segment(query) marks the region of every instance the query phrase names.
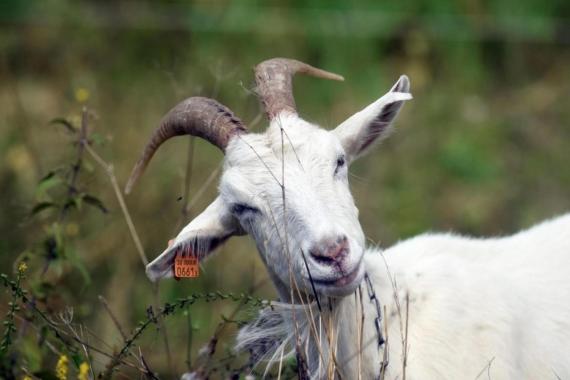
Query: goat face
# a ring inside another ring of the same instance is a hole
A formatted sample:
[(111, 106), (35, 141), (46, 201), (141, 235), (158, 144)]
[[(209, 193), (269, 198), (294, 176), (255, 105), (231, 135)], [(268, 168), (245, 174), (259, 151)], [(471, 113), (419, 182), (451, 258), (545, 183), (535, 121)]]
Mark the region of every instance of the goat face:
[[(176, 238), (173, 244), (147, 267), (147, 274), (152, 280), (173, 275), (172, 267), (175, 255), (192, 253), (202, 259), (230, 236), (249, 234), (254, 240), (282, 299), (297, 299), (300, 293), (311, 294), (314, 288), (320, 295), (341, 296), (351, 293), (359, 285), (364, 273), (362, 262), (365, 240), (358, 218), (358, 212), (349, 189), (347, 166), (371, 146), (389, 133), (391, 123), (405, 100), (410, 99), (408, 78), (403, 75), (388, 93), (331, 131), (324, 130), (303, 120), (293, 111), (285, 106), (279, 109), (269, 104), (270, 126), (263, 134), (236, 133), (227, 138), (227, 144), (223, 146), (225, 153), (224, 169), (219, 188), (219, 196), (206, 210), (187, 225)], [(233, 114), (229, 114), (229, 120), (234, 120)]]
[(339, 139), (334, 133), (323, 130), (302, 120), (295, 115), (285, 115), (273, 121), (265, 134), (261, 135), (250, 134), (233, 140), (226, 152), (225, 168), (220, 185), (220, 200), (227, 212), (233, 216), (243, 230), (253, 237), (261, 254), (273, 277), (287, 289), (297, 287), (302, 291), (311, 290), (310, 277), (318, 291), (331, 295), (340, 295), (352, 291), (362, 277), (361, 261), (364, 245), (364, 236), (358, 221), (358, 213), (349, 190), (346, 153)]

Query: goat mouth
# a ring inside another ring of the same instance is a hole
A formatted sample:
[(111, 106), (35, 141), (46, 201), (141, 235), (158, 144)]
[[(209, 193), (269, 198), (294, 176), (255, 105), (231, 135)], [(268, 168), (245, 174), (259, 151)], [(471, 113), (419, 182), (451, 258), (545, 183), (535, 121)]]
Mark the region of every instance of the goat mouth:
[(314, 284), (324, 287), (342, 287), (351, 284), (358, 276), (361, 271), (361, 265), (357, 265), (355, 269), (348, 273), (344, 274), (340, 277), (329, 279), (323, 279), (313, 278)]

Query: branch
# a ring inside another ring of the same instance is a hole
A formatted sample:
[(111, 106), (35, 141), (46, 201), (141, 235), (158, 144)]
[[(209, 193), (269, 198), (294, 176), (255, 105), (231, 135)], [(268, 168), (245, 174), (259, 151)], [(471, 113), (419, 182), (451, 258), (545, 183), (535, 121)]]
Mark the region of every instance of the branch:
[(115, 175), (113, 165), (108, 163), (101, 158), (96, 151), (88, 145), (84, 145), (86, 150), (100, 166), (104, 169), (110, 180), (121, 209), (129, 229), (129, 231), (133, 240), (141, 260), (145, 267), (148, 263), (148, 259), (145, 253), (141, 242), (123, 197)]

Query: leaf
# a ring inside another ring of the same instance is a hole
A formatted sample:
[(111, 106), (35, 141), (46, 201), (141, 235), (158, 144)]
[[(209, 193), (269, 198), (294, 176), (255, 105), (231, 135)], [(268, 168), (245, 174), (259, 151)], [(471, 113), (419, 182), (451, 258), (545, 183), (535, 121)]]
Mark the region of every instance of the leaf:
[(43, 177), (42, 177), (38, 183), (38, 185), (47, 180), (48, 180), (56, 175), (56, 171), (55, 170), (51, 170)]
[(77, 195), (70, 198), (68, 200), (64, 205), (63, 207), (66, 212), (74, 208), (80, 211), (82, 206), (83, 200), (81, 195)]
[(106, 138), (102, 135), (100, 133), (94, 132), (90, 134), (90, 139), (93, 144), (93, 145), (100, 146), (104, 145), (107, 141), (107, 138)]
[(45, 177), (39, 183), (36, 188), (36, 196), (45, 195), (48, 190), (62, 183), (64, 181), (59, 177), (55, 176), (55, 173), (52, 174)]
[(73, 125), (70, 121), (64, 118), (53, 118), (49, 123), (49, 124), (60, 125), (66, 128), (69, 132), (74, 133), (78, 132), (78, 128)]
[(30, 217), (40, 213), (45, 210), (52, 208), (56, 208), (59, 206), (58, 205), (52, 202), (40, 202), (33, 207), (30, 213)]
[(108, 210), (102, 201), (94, 196), (93, 196), (89, 194), (84, 194), (82, 198), (85, 203), (94, 207), (98, 209), (103, 213), (108, 213)]
[(84, 362), (84, 360), (79, 352), (74, 352), (76, 353), (71, 353), (71, 358), (74, 364), (76, 369), (79, 369), (80, 364), (83, 362)]

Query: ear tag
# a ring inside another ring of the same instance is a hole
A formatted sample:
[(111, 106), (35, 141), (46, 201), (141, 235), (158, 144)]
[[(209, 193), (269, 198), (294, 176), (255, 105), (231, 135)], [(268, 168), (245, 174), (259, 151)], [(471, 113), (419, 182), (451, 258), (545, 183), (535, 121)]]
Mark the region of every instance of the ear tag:
[(199, 275), (199, 266), (197, 257), (191, 254), (186, 256), (178, 254), (175, 258), (174, 265), (174, 275), (177, 280), (183, 278), (197, 278)]

